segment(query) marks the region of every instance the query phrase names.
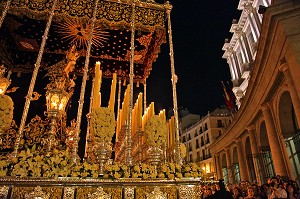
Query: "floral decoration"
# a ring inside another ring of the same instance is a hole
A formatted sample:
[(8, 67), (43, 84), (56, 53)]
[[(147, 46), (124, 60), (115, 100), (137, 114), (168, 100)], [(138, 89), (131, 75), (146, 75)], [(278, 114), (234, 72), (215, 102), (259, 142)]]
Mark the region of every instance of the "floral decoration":
[(5, 95), (0, 95), (0, 132), (3, 131), (7, 130), (10, 126), (12, 122), (13, 118), (13, 114), (14, 104), (12, 100), (9, 96)]
[(31, 149), (27, 148), (27, 149), (21, 151), (17, 156), (17, 157), (12, 159), (14, 166), (11, 175), (14, 176), (27, 177), (25, 176), (40, 177), (51, 177), (55, 178), (60, 177), (66, 177), (71, 175), (73, 164), (71, 156), (69, 154), (69, 149), (63, 150), (58, 150), (54, 149), (52, 153), (48, 156), (45, 155), (36, 150), (35, 144)]
[(98, 172), (99, 168), (99, 166), (100, 165), (91, 163), (85, 162), (81, 163), (80, 163), (76, 165), (75, 165), (72, 171), (72, 177), (88, 177), (97, 178), (99, 174)]
[(182, 171), (183, 177), (191, 177), (195, 178), (202, 177), (202, 172), (200, 166), (195, 163), (189, 163), (187, 164), (182, 166)]
[(182, 169), (180, 164), (170, 163), (166, 163), (162, 165), (161, 168), (160, 172), (158, 174), (158, 178), (166, 178), (170, 179), (181, 178), (183, 177), (181, 172), (181, 168)]
[(114, 112), (110, 109), (107, 107), (100, 107), (95, 110), (92, 111), (90, 118), (91, 118), (90, 123), (92, 129), (95, 137), (95, 140), (98, 141), (111, 142), (113, 136), (115, 132), (116, 120), (115, 122)]
[(167, 127), (165, 123), (159, 116), (155, 115), (156, 116), (153, 116), (149, 119), (147, 121), (145, 125), (145, 129), (144, 129), (148, 146), (160, 146), (164, 143), (166, 142), (167, 131)]
[(153, 165), (145, 164), (141, 164), (137, 165), (134, 165), (131, 170), (132, 179), (133, 178), (138, 178), (149, 179), (153, 179), (157, 177), (157, 171), (156, 171), (154, 166)]
[(113, 163), (115, 164), (107, 165), (106, 164), (106, 169), (107, 173), (104, 176), (104, 178), (118, 179), (121, 178), (129, 178), (130, 176), (130, 167), (129, 167), (126, 165), (118, 163)]
[(6, 176), (9, 168), (10, 167), (10, 163), (7, 158), (6, 156), (0, 156), (0, 177)]
[(181, 158), (185, 158), (186, 156), (186, 146), (182, 143), (180, 143), (180, 152)]

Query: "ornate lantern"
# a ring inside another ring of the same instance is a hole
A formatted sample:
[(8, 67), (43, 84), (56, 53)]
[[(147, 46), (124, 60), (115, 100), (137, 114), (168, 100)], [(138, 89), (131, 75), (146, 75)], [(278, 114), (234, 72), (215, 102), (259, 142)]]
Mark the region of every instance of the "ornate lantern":
[(10, 84), (10, 81), (6, 78), (4, 76), (6, 69), (2, 64), (0, 67), (0, 94), (5, 94), (5, 93), (7, 89)]
[(65, 108), (67, 104), (70, 97), (70, 94), (66, 91), (54, 88), (55, 89), (49, 89), (46, 93), (47, 114), (47, 116), (50, 120), (50, 129), (49, 136), (47, 142), (48, 146), (47, 149), (49, 153), (51, 149), (51, 148), (56, 145), (56, 141), (55, 137), (56, 131), (56, 120), (60, 119), (64, 114), (65, 116)]
[(70, 94), (65, 91), (58, 89), (50, 89), (52, 90), (48, 90), (46, 94), (47, 112), (49, 118), (53, 117), (58, 118), (65, 114), (65, 108), (67, 104), (70, 97)]

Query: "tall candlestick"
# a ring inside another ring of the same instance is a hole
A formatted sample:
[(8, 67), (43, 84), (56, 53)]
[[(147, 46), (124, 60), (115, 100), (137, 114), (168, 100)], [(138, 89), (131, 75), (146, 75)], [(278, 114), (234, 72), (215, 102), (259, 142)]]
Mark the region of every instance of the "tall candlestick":
[(100, 92), (102, 77), (102, 70), (100, 70), (100, 62), (98, 61), (96, 62), (95, 71), (95, 78), (93, 94), (93, 109), (99, 108), (101, 105), (101, 101), (100, 101), (101, 99)]
[(117, 81), (117, 74), (115, 73), (114, 72), (111, 86), (111, 90), (109, 103), (108, 107), (113, 110), (114, 110), (115, 100), (116, 87)]

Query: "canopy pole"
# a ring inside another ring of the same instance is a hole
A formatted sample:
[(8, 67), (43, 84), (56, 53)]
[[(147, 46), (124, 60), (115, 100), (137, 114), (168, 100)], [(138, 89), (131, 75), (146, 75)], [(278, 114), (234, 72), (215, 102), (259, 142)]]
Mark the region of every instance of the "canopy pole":
[(173, 107), (175, 122), (175, 138), (176, 146), (175, 151), (176, 149), (175, 156), (175, 162), (178, 164), (182, 164), (182, 160), (180, 152), (180, 151), (179, 129), (178, 112), (177, 97), (176, 84), (178, 79), (175, 72), (174, 59), (173, 43), (172, 38), (171, 18), (170, 15), (172, 8), (172, 4), (171, 6), (168, 0), (165, 4), (166, 11), (167, 15), (168, 25), (168, 29), (169, 43), (170, 51), (169, 56), (170, 54), (171, 70), (171, 79), (172, 83), (173, 99), (173, 103), (174, 109)]
[(125, 154), (126, 160), (126, 164), (131, 165), (132, 165), (132, 155), (131, 157), (132, 139), (131, 135), (132, 127), (132, 119), (133, 99), (133, 87), (134, 67), (134, 52), (135, 48), (134, 44), (135, 38), (135, 4), (136, 0), (133, 0), (132, 7), (131, 26), (131, 46), (130, 65), (130, 72), (129, 77), (130, 87), (129, 100), (128, 119), (128, 127), (126, 133), (126, 150)]
[(11, 153), (12, 158), (17, 156), (20, 145), (21, 138), (23, 137), (23, 132), (28, 113), (33, 92), (38, 72), (44, 51), (45, 46), (48, 35), (54, 14), (55, 8), (58, 0), (54, 0), (53, 3), (50, 13), (50, 15), (45, 29), (44, 34), (42, 37), (42, 40), (38, 55), (33, 72), (27, 96), (25, 97), (26, 99), (22, 116), (20, 126), (18, 132), (16, 136), (16, 140), (14, 146), (14, 150), (12, 154)]
[(118, 141), (119, 135), (120, 132), (119, 132), (121, 129), (120, 121), (119, 121), (120, 119), (120, 112), (121, 96), (121, 79), (119, 79), (118, 84), (118, 99), (117, 104), (118, 102), (117, 107), (117, 120), (119, 123), (116, 125), (120, 128), (116, 128), (116, 142)]
[(91, 93), (90, 100), (89, 113), (87, 115), (87, 129), (86, 138), (85, 149), (85, 153), (84, 158), (89, 158), (88, 156), (92, 155), (90, 154), (90, 150), (91, 139), (90, 134), (90, 115), (92, 111), (93, 97), (93, 92), (94, 88), (95, 78), (93, 78), (92, 83)]
[(1, 16), (0, 21), (0, 27), (1, 29), (4, 20), (6, 16), (7, 12), (9, 9), (11, 4), (11, 0), (7, 0), (6, 4)]
[(80, 130), (82, 115), (83, 106), (84, 102), (84, 97), (86, 85), (88, 69), (89, 65), (89, 61), (91, 48), (92, 44), (93, 32), (95, 24), (97, 9), (99, 0), (95, 0), (95, 4), (93, 12), (93, 16), (91, 22), (91, 26), (90, 30), (88, 43), (86, 56), (84, 69), (83, 72), (83, 76), (81, 88), (80, 97), (79, 101), (77, 117), (76, 121), (75, 136), (75, 144), (73, 150), (73, 161), (76, 162), (79, 160), (79, 157), (77, 153), (78, 151), (78, 146)]

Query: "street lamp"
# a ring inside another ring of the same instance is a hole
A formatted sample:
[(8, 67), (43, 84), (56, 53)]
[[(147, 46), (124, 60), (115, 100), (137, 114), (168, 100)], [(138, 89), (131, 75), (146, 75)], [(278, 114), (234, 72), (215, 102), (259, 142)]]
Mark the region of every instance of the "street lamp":
[(46, 100), (47, 110), (46, 114), (47, 116), (50, 120), (50, 128), (48, 140), (48, 144), (47, 150), (49, 153), (51, 149), (54, 145), (55, 147), (57, 143), (55, 136), (56, 132), (56, 121), (62, 117), (65, 113), (65, 108), (67, 104), (70, 97), (69, 93), (65, 91), (60, 89), (54, 88), (55, 89), (51, 89), (47, 90), (46, 95)]

